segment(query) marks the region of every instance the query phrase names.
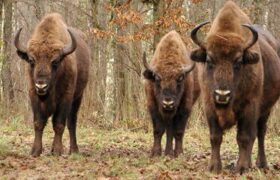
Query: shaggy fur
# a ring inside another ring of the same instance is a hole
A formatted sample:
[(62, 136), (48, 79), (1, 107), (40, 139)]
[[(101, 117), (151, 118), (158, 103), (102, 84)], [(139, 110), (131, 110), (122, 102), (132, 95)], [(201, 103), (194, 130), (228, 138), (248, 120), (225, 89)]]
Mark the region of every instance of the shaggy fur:
[[(29, 93), (30, 98), (34, 115), (34, 120), (35, 138), (31, 154), (33, 156), (39, 156), (42, 152), (42, 137), (44, 128), (49, 117), (52, 116), (53, 126), (55, 134), (52, 149), (52, 154), (60, 155), (63, 151), (62, 138), (67, 118), (67, 124), (70, 136), (70, 153), (74, 152), (78, 152), (78, 148), (76, 140), (76, 127), (77, 115), (81, 102), (84, 90), (88, 80), (88, 74), (90, 58), (89, 50), (81, 35), (82, 35), (81, 31), (70, 28), (73, 33), (77, 43), (77, 47), (73, 53), (59, 59), (61, 54), (61, 49), (72, 41), (67, 30), (67, 26), (59, 14), (54, 13), (52, 14), (46, 15), (36, 27), (28, 43), (27, 50), (27, 54), (18, 52), (19, 55), (28, 62), (32, 62), (29, 67), (30, 88)], [(42, 96), (37, 94), (35, 84), (41, 81), (48, 83), (48, 93)]]
[[(215, 19), (207, 36), (205, 48), (200, 48), (192, 51), (191, 56), (194, 61), (204, 62), (199, 69), (199, 76), (203, 99), (205, 113), (208, 120), (211, 135), (210, 137), (212, 149), (211, 161), (209, 167), (210, 171), (220, 172), (222, 165), (220, 155), (220, 147), (224, 130), (229, 128), (237, 123), (237, 140), (239, 148), (239, 158), (237, 164), (236, 171), (241, 173), (251, 167), (251, 152), (256, 135), (257, 135), (259, 144), (258, 157), (257, 163), (258, 167), (267, 167), (267, 164), (264, 151), (264, 139), (266, 128), (266, 122), (272, 107), (275, 103), (279, 96), (280, 80), (280, 76), (278, 72), (280, 71), (280, 61), (277, 52), (277, 44), (279, 44), (270, 33), (259, 28), (256, 29), (259, 31), (259, 40), (250, 48), (246, 50), (247, 44), (252, 38), (252, 33), (241, 24), (251, 24), (249, 19), (235, 3), (229, 0), (219, 12)], [(227, 89), (231, 91), (231, 98), (230, 103), (226, 106), (216, 105), (214, 98), (214, 89)], [(205, 55), (201, 56), (201, 54), (207, 54), (207, 58)]]
[[(152, 150), (152, 156), (161, 154), (161, 138), (166, 130), (167, 135), (167, 139), (165, 151), (165, 155), (173, 155), (173, 138), (175, 138), (175, 156), (183, 152), (182, 144), (184, 131), (185, 131), (185, 126), (193, 105), (197, 98), (200, 92), (198, 81), (194, 79), (193, 73), (197, 73), (195, 70), (187, 74), (182, 73), (182, 69), (184, 66), (192, 64), (191, 60), (189, 58), (189, 53), (179, 34), (175, 31), (171, 31), (163, 37), (157, 46), (155, 53), (150, 65), (153, 70), (156, 77), (150, 78), (145, 74), (147, 70), (143, 73), (145, 78), (146, 78), (145, 87), (147, 99), (147, 106), (153, 123), (154, 133), (154, 144)], [(173, 111), (168, 112), (167, 113), (163, 107), (162, 102), (166, 97), (174, 100), (175, 107)], [(177, 79), (182, 76), (184, 78), (180, 81)]]

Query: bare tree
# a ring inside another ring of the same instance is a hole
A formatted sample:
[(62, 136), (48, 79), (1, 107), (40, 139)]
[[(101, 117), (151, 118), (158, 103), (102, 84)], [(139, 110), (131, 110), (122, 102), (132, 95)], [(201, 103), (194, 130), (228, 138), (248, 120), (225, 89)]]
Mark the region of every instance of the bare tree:
[(12, 29), (12, 25), (13, 5), (13, 1), (11, 0), (5, 0), (3, 1), (4, 5), (4, 19), (5, 17), (4, 23), (3, 38), (4, 42), (3, 49), (4, 57), (2, 63), (2, 69), (1, 76), (3, 89), (3, 93), (5, 100), (8, 104), (14, 101), (14, 93), (12, 77), (12, 73), (10, 68), (11, 64), (11, 47)]

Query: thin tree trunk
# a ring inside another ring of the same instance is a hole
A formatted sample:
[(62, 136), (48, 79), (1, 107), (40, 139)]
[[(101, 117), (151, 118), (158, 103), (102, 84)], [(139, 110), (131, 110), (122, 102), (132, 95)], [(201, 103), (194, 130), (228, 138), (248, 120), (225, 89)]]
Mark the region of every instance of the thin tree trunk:
[(11, 46), (10, 41), (11, 43), (12, 27), (12, 17), (13, 13), (12, 8), (13, 5), (11, 0), (4, 0), (4, 7), (5, 9), (4, 14), (5, 18), (4, 23), (3, 37), (4, 43), (3, 48), (4, 58), (2, 64), (2, 71), (1, 75), (3, 90), (4, 99), (7, 100), (7, 104), (13, 102), (14, 96), (13, 83), (12, 79), (10, 65), (11, 67)]
[[(142, 92), (144, 92), (143, 87), (141, 81), (141, 71), (142, 49), (141, 41), (136, 41), (138, 42), (131, 42), (130, 45), (130, 61), (133, 61), (129, 64), (136, 70), (134, 71), (130, 71), (131, 75), (127, 78), (129, 78), (130, 86), (128, 89), (130, 93), (129, 99), (131, 112), (131, 117), (132, 115), (133, 119), (139, 120), (141, 118), (140, 113), (142, 109), (144, 112), (144, 107), (142, 102), (144, 101)], [(135, 11), (139, 11), (140, 4), (137, 0), (133, 0), (132, 3), (131, 8), (135, 10)], [(143, 23), (135, 25), (131, 25), (131, 33), (137, 32), (140, 29), (137, 27), (142, 27)]]
[(3, 1), (1, 0), (0, 3), (0, 36), (2, 39), (2, 30), (3, 16)]
[(46, 5), (46, 0), (42, 1), (43, 0), (35, 0), (35, 14), (38, 20), (39, 20), (45, 15), (46, 9), (47, 3)]
[[(99, 100), (99, 112), (100, 116), (104, 116), (105, 110), (106, 86), (107, 87), (106, 83), (107, 73), (107, 59), (109, 58), (108, 53), (108, 47), (109, 39), (105, 38), (106, 39), (100, 39), (98, 40), (99, 50), (99, 63), (97, 71), (98, 71), (98, 75), (97, 79), (99, 80), (99, 87), (98, 91), (99, 97), (98, 102)], [(103, 0), (98, 3), (98, 7), (99, 11), (98, 18), (99, 25), (102, 30), (106, 29), (106, 27), (108, 23), (108, 18), (107, 13), (105, 9), (105, 7), (108, 2), (108, 0)]]
[[(91, 66), (91, 74), (90, 78), (89, 89), (95, 89), (94, 91), (90, 91), (90, 94), (92, 106), (88, 107), (93, 108), (97, 117), (100, 116), (100, 112), (103, 110), (102, 105), (100, 102), (99, 93), (99, 89), (100, 83), (98, 75), (99, 67), (99, 45), (98, 40), (96, 37), (92, 36), (93, 37), (90, 37), (89, 43), (91, 50), (91, 61), (92, 59)], [(98, 18), (98, 13), (99, 13), (98, 9), (98, 5), (99, 1), (97, 0), (89, 0), (91, 16), (90, 21), (90, 27), (93, 28), (97, 28), (99, 27)]]
[(161, 32), (160, 28), (161, 24), (156, 24), (160, 17), (162, 17), (164, 15), (165, 5), (165, 0), (157, 0), (159, 1), (154, 1), (153, 7), (154, 5), (153, 12), (153, 18), (155, 31), (156, 33), (154, 37), (154, 41), (153, 46), (155, 50), (156, 46), (158, 43), (163, 34)]
[[(127, 47), (125, 44), (118, 42), (115, 39), (113, 43), (114, 61), (113, 65), (114, 77), (114, 106), (114, 124), (116, 125), (120, 123), (120, 121), (124, 119), (124, 107), (126, 91), (125, 70), (125, 66), (123, 65), (129, 61), (125, 60), (127, 59), (127, 51), (128, 53)], [(116, 29), (116, 34), (119, 36), (123, 36), (125, 33), (125, 28), (123, 27), (117, 26)], [(119, 6), (124, 5), (122, 4), (126, 1), (124, 0), (116, 0), (113, 5)]]

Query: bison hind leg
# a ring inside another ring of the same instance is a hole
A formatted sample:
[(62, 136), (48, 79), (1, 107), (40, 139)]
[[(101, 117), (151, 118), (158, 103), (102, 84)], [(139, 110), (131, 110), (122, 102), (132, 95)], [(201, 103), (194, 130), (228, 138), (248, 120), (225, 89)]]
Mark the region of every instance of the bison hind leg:
[(266, 124), (270, 113), (266, 113), (266, 114), (260, 117), (258, 121), (257, 128), (258, 128), (257, 132), (258, 144), (258, 154), (256, 162), (257, 167), (260, 168), (268, 168), (265, 152), (264, 141), (265, 141), (265, 137), (267, 126)]
[(77, 119), (77, 115), (81, 104), (82, 98), (82, 96), (81, 96), (76, 99), (73, 101), (71, 111), (67, 119), (67, 126), (69, 131), (70, 139), (70, 145), (69, 154), (75, 153), (79, 153), (79, 151), (77, 143), (76, 133)]

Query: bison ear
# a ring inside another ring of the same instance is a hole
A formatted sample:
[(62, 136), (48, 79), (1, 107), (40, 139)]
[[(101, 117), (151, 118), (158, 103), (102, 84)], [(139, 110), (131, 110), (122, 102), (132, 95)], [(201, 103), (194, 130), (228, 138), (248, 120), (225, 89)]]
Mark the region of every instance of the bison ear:
[(254, 64), (258, 63), (260, 58), (258, 53), (254, 51), (250, 51), (248, 50), (244, 52), (243, 58), (244, 64)]
[(193, 50), (190, 55), (191, 60), (195, 61), (196, 62), (205, 62), (206, 60), (207, 55), (206, 50), (199, 48), (194, 50)]
[(19, 57), (24, 60), (28, 62), (29, 58), (26, 52), (20, 51), (18, 50), (16, 51)]
[(147, 70), (144, 70), (143, 74), (144, 78), (151, 81), (155, 81), (155, 77), (154, 73), (150, 70), (146, 69)]

